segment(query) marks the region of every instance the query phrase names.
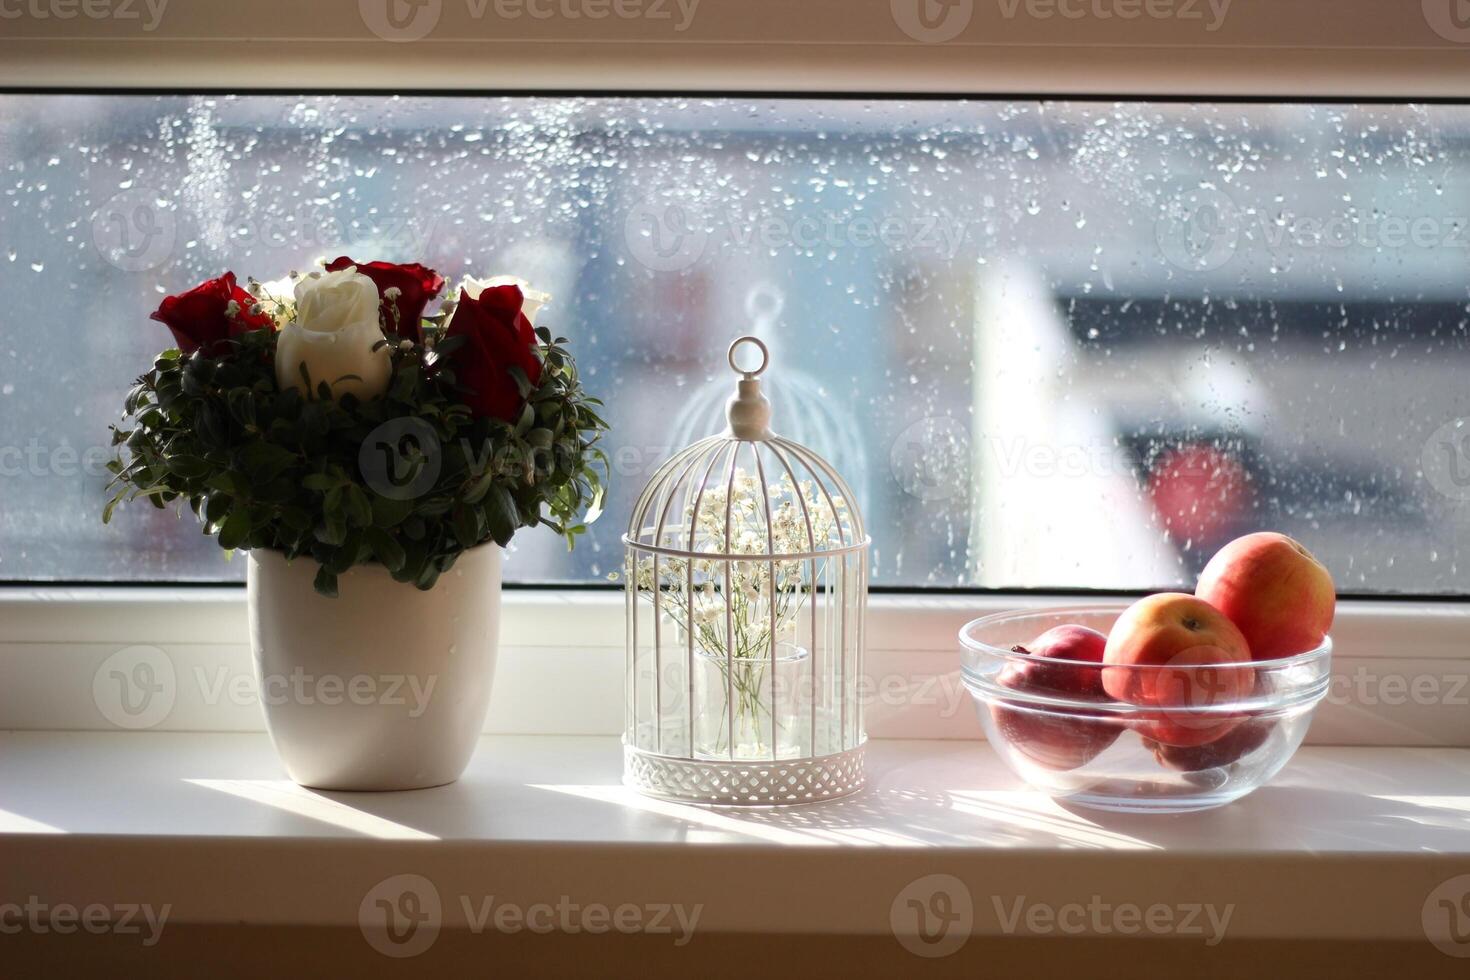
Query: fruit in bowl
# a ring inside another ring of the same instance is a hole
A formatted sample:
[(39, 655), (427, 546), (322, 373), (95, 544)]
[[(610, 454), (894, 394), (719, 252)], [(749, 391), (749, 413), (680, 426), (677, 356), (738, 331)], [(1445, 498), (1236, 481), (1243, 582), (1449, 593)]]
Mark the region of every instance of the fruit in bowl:
[(1108, 696), (1141, 707), (1167, 709), (1142, 713), (1133, 725), (1146, 739), (1174, 746), (1197, 746), (1221, 738), (1241, 721), (1244, 715), (1219, 711), (1249, 695), (1256, 684), (1253, 670), (1244, 666), (1253, 659), (1244, 635), (1224, 614), (1199, 598), (1181, 593), (1161, 593), (1138, 600), (1119, 617), (1107, 639), (1101, 680)]
[(1145, 747), (1152, 751), (1156, 760), (1163, 766), (1183, 772), (1196, 772), (1231, 765), (1263, 746), (1277, 727), (1274, 719), (1258, 718), (1240, 724), (1218, 739), (1201, 745), (1181, 746), (1146, 740)]
[(1109, 747), (1120, 735), (1123, 727), (1099, 711), (1093, 712), (1083, 706), (1064, 711), (1023, 706), (1026, 694), (1052, 695), (1071, 700), (1104, 703), (1109, 699), (1102, 686), (1101, 669), (1107, 637), (1097, 630), (1071, 623), (1051, 628), (1026, 645), (1016, 645), (996, 681), (999, 687), (1019, 694), (1015, 701), (998, 701), (990, 707), (996, 725), (1019, 752), (1040, 765), (1056, 770), (1078, 769)]
[(1202, 572), (1194, 594), (1226, 615), (1241, 630), (1255, 660), (1273, 660), (1308, 652), (1321, 646), (1331, 627), (1335, 611), (1335, 588), (1329, 571), (1302, 545), (1288, 536), (1273, 532), (1260, 532), (1239, 537), (1219, 550)]
[[(1251, 792), (1280, 771), (1301, 743), (1331, 677), (1331, 626), (1335, 599), (1330, 576), (1305, 548), (1281, 534), (1251, 534), (1226, 546), (1208, 565), (1195, 594), (1167, 593), (1148, 596), (1130, 605), (1005, 612), (972, 621), (960, 633), (964, 681), (976, 703), (988, 737), (1007, 766), (1029, 783), (1054, 796), (1105, 810), (1179, 813), (1222, 805)], [(1018, 647), (1016, 637), (1037, 637)]]

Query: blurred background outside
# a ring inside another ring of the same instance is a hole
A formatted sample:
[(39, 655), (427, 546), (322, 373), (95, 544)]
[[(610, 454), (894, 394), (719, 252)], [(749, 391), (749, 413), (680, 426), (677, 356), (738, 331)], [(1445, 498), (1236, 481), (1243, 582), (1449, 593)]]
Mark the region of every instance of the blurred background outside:
[(547, 532), (518, 535), (506, 578), (523, 583), (599, 582), (621, 565), (620, 537), (634, 496), (669, 452), (719, 429), (733, 379), (723, 361), (731, 338), (752, 332), (770, 344), (775, 429), (825, 454), (852, 483), (874, 539), (874, 584), (898, 587), (1142, 589), (1186, 584), (1224, 539), (1257, 528), (1284, 530), (1320, 554), (1345, 592), (1470, 594), (1470, 108), (1457, 106), (684, 99), (84, 96), (0, 96), (0, 580), (233, 581), (245, 574), (186, 516), (136, 504), (100, 525), (109, 431), (127, 387), (171, 338), (149, 315), (163, 297), (226, 271), (267, 280), (335, 256), (429, 263), (450, 279), (514, 272), (555, 296), (538, 320), (570, 338), (589, 387), (608, 402), (614, 477), (606, 514), (574, 554)]

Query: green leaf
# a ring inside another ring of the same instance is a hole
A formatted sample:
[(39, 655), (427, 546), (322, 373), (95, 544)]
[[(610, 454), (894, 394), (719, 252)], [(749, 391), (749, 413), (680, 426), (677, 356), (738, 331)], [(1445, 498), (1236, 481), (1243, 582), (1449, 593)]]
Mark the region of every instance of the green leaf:
[(318, 569), (313, 582), (314, 590), (319, 594), (328, 598), (338, 598), (338, 576), (323, 566)]
[(226, 396), (227, 408), (232, 418), (243, 427), (253, 426), (256, 422), (256, 400), (251, 390), (243, 388), (235, 388), (228, 391)]
[(503, 547), (509, 544), (519, 524), (519, 517), (514, 498), (505, 487), (496, 485), (487, 493), (484, 506), (484, 510), (491, 537), (498, 544)]
[(347, 527), (345, 516), (341, 511), (330, 511), (325, 514), (323, 523), (317, 526), (314, 533), (317, 540), (327, 545), (340, 546), (347, 540)]
[(251, 523), (249, 512), (242, 508), (235, 508), (229, 515), (221, 526), (218, 541), (219, 545), (226, 550), (233, 550), (239, 547), (246, 541), (251, 529)]
[(167, 459), (166, 464), (168, 471), (187, 480), (200, 479), (209, 474), (211, 467), (205, 460), (192, 456), (172, 456)]
[(400, 568), (395, 571), (390, 569), (392, 576), (396, 581), (408, 583), (415, 582), (422, 573), (427, 562), (428, 552), (426, 546), (420, 542), (407, 542), (405, 546), (405, 558)]
[(482, 501), (494, 482), (496, 475), (493, 468), (487, 470), (472, 482), (471, 487), (464, 493), (464, 501), (476, 505)]
[(524, 370), (519, 365), (511, 365), (507, 370), (516, 384), (521, 398), (527, 398), (535, 389)]
[(297, 461), (297, 455), (282, 447), (261, 440), (248, 444), (241, 453), (241, 460), (247, 474), (252, 481), (267, 482), (277, 477)]
[(603, 513), (605, 496), (605, 489), (599, 484), (594, 481), (594, 490), (583, 519), (585, 524), (589, 525), (597, 521)]
[(384, 530), (375, 527), (367, 529), (364, 533), (366, 540), (371, 547), (374, 555), (390, 572), (397, 572), (403, 568), (407, 556), (404, 548)]
[(373, 525), (380, 528), (390, 528), (395, 527), (404, 522), (413, 511), (413, 500), (397, 500), (373, 494), (371, 498), (372, 520)]
[(205, 483), (208, 488), (227, 493), (239, 495), (239, 485), (233, 474), (227, 471), (212, 472), (206, 479)]
[(206, 402), (199, 407), (195, 422), (195, 431), (206, 448), (224, 448), (228, 442), (227, 429), (216, 406)]
[(336, 478), (322, 473), (310, 473), (302, 481), (302, 486), (307, 489), (322, 492), (331, 490), (338, 486), (339, 482)]
[(454, 533), (462, 548), (468, 549), (478, 544), (480, 537), (478, 510), (468, 506), (458, 506), (453, 509), (452, 524)]
[(349, 521), (357, 527), (365, 527), (373, 523), (373, 514), (371, 505), (366, 495), (356, 484), (348, 484), (343, 489), (346, 514)]
[(322, 562), (323, 566), (336, 575), (344, 573), (356, 563), (360, 552), (366, 550), (360, 531), (349, 531), (343, 541), (340, 547), (326, 556), (326, 560)]
[(212, 524), (219, 523), (229, 512), (233, 504), (233, 498), (224, 493), (215, 493), (208, 496), (204, 514), (206, 522)]

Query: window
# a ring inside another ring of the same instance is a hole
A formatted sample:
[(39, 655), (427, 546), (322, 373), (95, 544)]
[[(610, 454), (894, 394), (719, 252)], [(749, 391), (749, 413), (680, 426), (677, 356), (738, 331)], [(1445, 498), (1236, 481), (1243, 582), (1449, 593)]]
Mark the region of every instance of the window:
[(620, 565), (622, 514), (667, 451), (722, 427), (727, 341), (753, 332), (771, 344), (776, 428), (828, 456), (853, 484), (874, 535), (874, 583), (888, 587), (1146, 588), (1186, 583), (1223, 539), (1253, 528), (1276, 527), (1309, 543), (1347, 592), (1470, 593), (1470, 183), (1470, 109), (1455, 105), (1219, 104), (928, 100), (2, 95), (0, 107), (0, 580), (228, 581), (242, 576), (191, 518), (137, 504), (100, 525), (107, 429), (129, 383), (169, 336), (147, 317), (162, 297), (224, 270), (270, 279), (326, 255), (428, 262), (450, 278), (513, 271), (556, 295), (543, 320), (569, 336), (591, 387), (609, 399), (615, 491), (586, 545), (570, 555), (550, 535), (521, 534), (506, 574), (517, 582), (596, 582)]

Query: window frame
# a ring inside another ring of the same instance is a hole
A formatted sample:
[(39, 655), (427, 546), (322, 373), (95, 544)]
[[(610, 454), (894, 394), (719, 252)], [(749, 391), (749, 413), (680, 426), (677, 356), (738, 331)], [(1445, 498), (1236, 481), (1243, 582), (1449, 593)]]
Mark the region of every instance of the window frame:
[[(164, 652), (175, 669), (177, 701), (156, 731), (261, 731), (265, 722), (253, 695), (246, 594), (241, 586), (0, 586), (0, 677), (0, 730), (117, 730), (95, 703), (93, 683), (107, 657), (128, 647), (147, 646)], [(1308, 743), (1330, 745), (1470, 747), (1470, 601), (1397, 597), (1341, 600), (1335, 625), (1332, 685), (1309, 734)], [(493, 734), (613, 735), (621, 733), (624, 662), (624, 598), (618, 589), (508, 588), (503, 595), (498, 674), (486, 731)], [(871, 596), (862, 699), (870, 737), (976, 739), (983, 736), (959, 677), (956, 633), (968, 619), (1011, 608), (1126, 603), (1134, 593), (1017, 593), (928, 594), (882, 591)]]
[[(909, 33), (888, 3), (853, 4), (848, 0), (749, 0), (726, 4), (703, 0), (688, 18), (662, 16), (677, 0), (646, 0), (647, 15), (605, 18), (500, 14), (501, 7), (434, 0), (435, 21), (421, 37), (372, 27), (357, 0), (331, 0), (305, 5), (289, 0), (253, 0), (250, 19), (227, 23), (211, 5), (174, 4), (150, 27), (140, 18), (6, 16), (0, 47), (0, 87), (242, 90), (259, 85), (261, 51), (267, 48), (277, 92), (329, 87), (340, 90), (582, 92), (611, 88), (648, 93), (670, 90), (671, 77), (684, 87), (712, 92), (840, 92), (1022, 95), (1089, 91), (1096, 95), (1140, 97), (1185, 92), (1198, 97), (1264, 96), (1442, 98), (1470, 96), (1470, 46), (1437, 30), (1418, 4), (1391, 5), (1377, 0), (1337, 0), (1325, 19), (1318, 4), (1233, 0), (1211, 28), (1204, 16), (1074, 17), (1003, 4), (959, 3), (966, 20), (958, 32)], [(533, 0), (512, 0), (518, 11)]]
[[(1343, 0), (1326, 21), (1310, 4), (1284, 8), (1277, 0), (1234, 0), (1236, 22), (1214, 38), (1160, 24), (1121, 44), (1107, 23), (1025, 21), (942, 45), (897, 37), (886, 3), (855, 7), (840, 0), (795, 7), (784, 0), (753, 0), (728, 6), (685, 38), (673, 41), (640, 28), (604, 37), (592, 22), (534, 25), (490, 38), (454, 34), (453, 22), (426, 44), (393, 44), (366, 32), (351, 3), (302, 5), (294, 0), (259, 0), (250, 19), (253, 44), (221, 36), (218, 12), (200, 6), (146, 38), (113, 21), (7, 19), (7, 36), (0, 39), (0, 94), (425, 94), (484, 97), (523, 95), (667, 95), (772, 98), (1030, 99), (1453, 104), (1470, 103), (1470, 45), (1438, 38), (1411, 17), (1373, 0)], [(244, 643), (244, 587), (200, 583), (0, 582), (0, 662), (25, 680), (0, 692), (0, 728), (29, 727), (35, 703), (55, 710), (53, 728), (97, 714), (84, 684), (52, 689), (36, 680), (92, 662), (106, 645), (145, 643), (237, 651)], [(583, 705), (607, 694), (581, 691), (591, 674), (556, 675), (534, 651), (582, 649), (603, 656), (621, 648), (620, 599), (615, 586), (507, 586), (503, 643), (517, 665), (511, 678)], [(1337, 663), (1470, 665), (1470, 597), (1348, 595), (1340, 602)], [(962, 589), (908, 590), (877, 587), (872, 590), (872, 655), (882, 662), (952, 661), (956, 625), (973, 615), (1015, 606), (1103, 601), (1138, 593)], [(1374, 745), (1410, 736), (1417, 717), (1436, 744), (1470, 745), (1470, 725), (1441, 725), (1442, 706), (1414, 711), (1408, 723), (1373, 716)], [(911, 737), (961, 730), (920, 710), (892, 728)], [(555, 643), (543, 637), (548, 608), (570, 608), (576, 615), (556, 618)], [(274, 85), (260, 86), (259, 53), (270, 43)], [(780, 43), (771, 41), (771, 23), (781, 24)]]

